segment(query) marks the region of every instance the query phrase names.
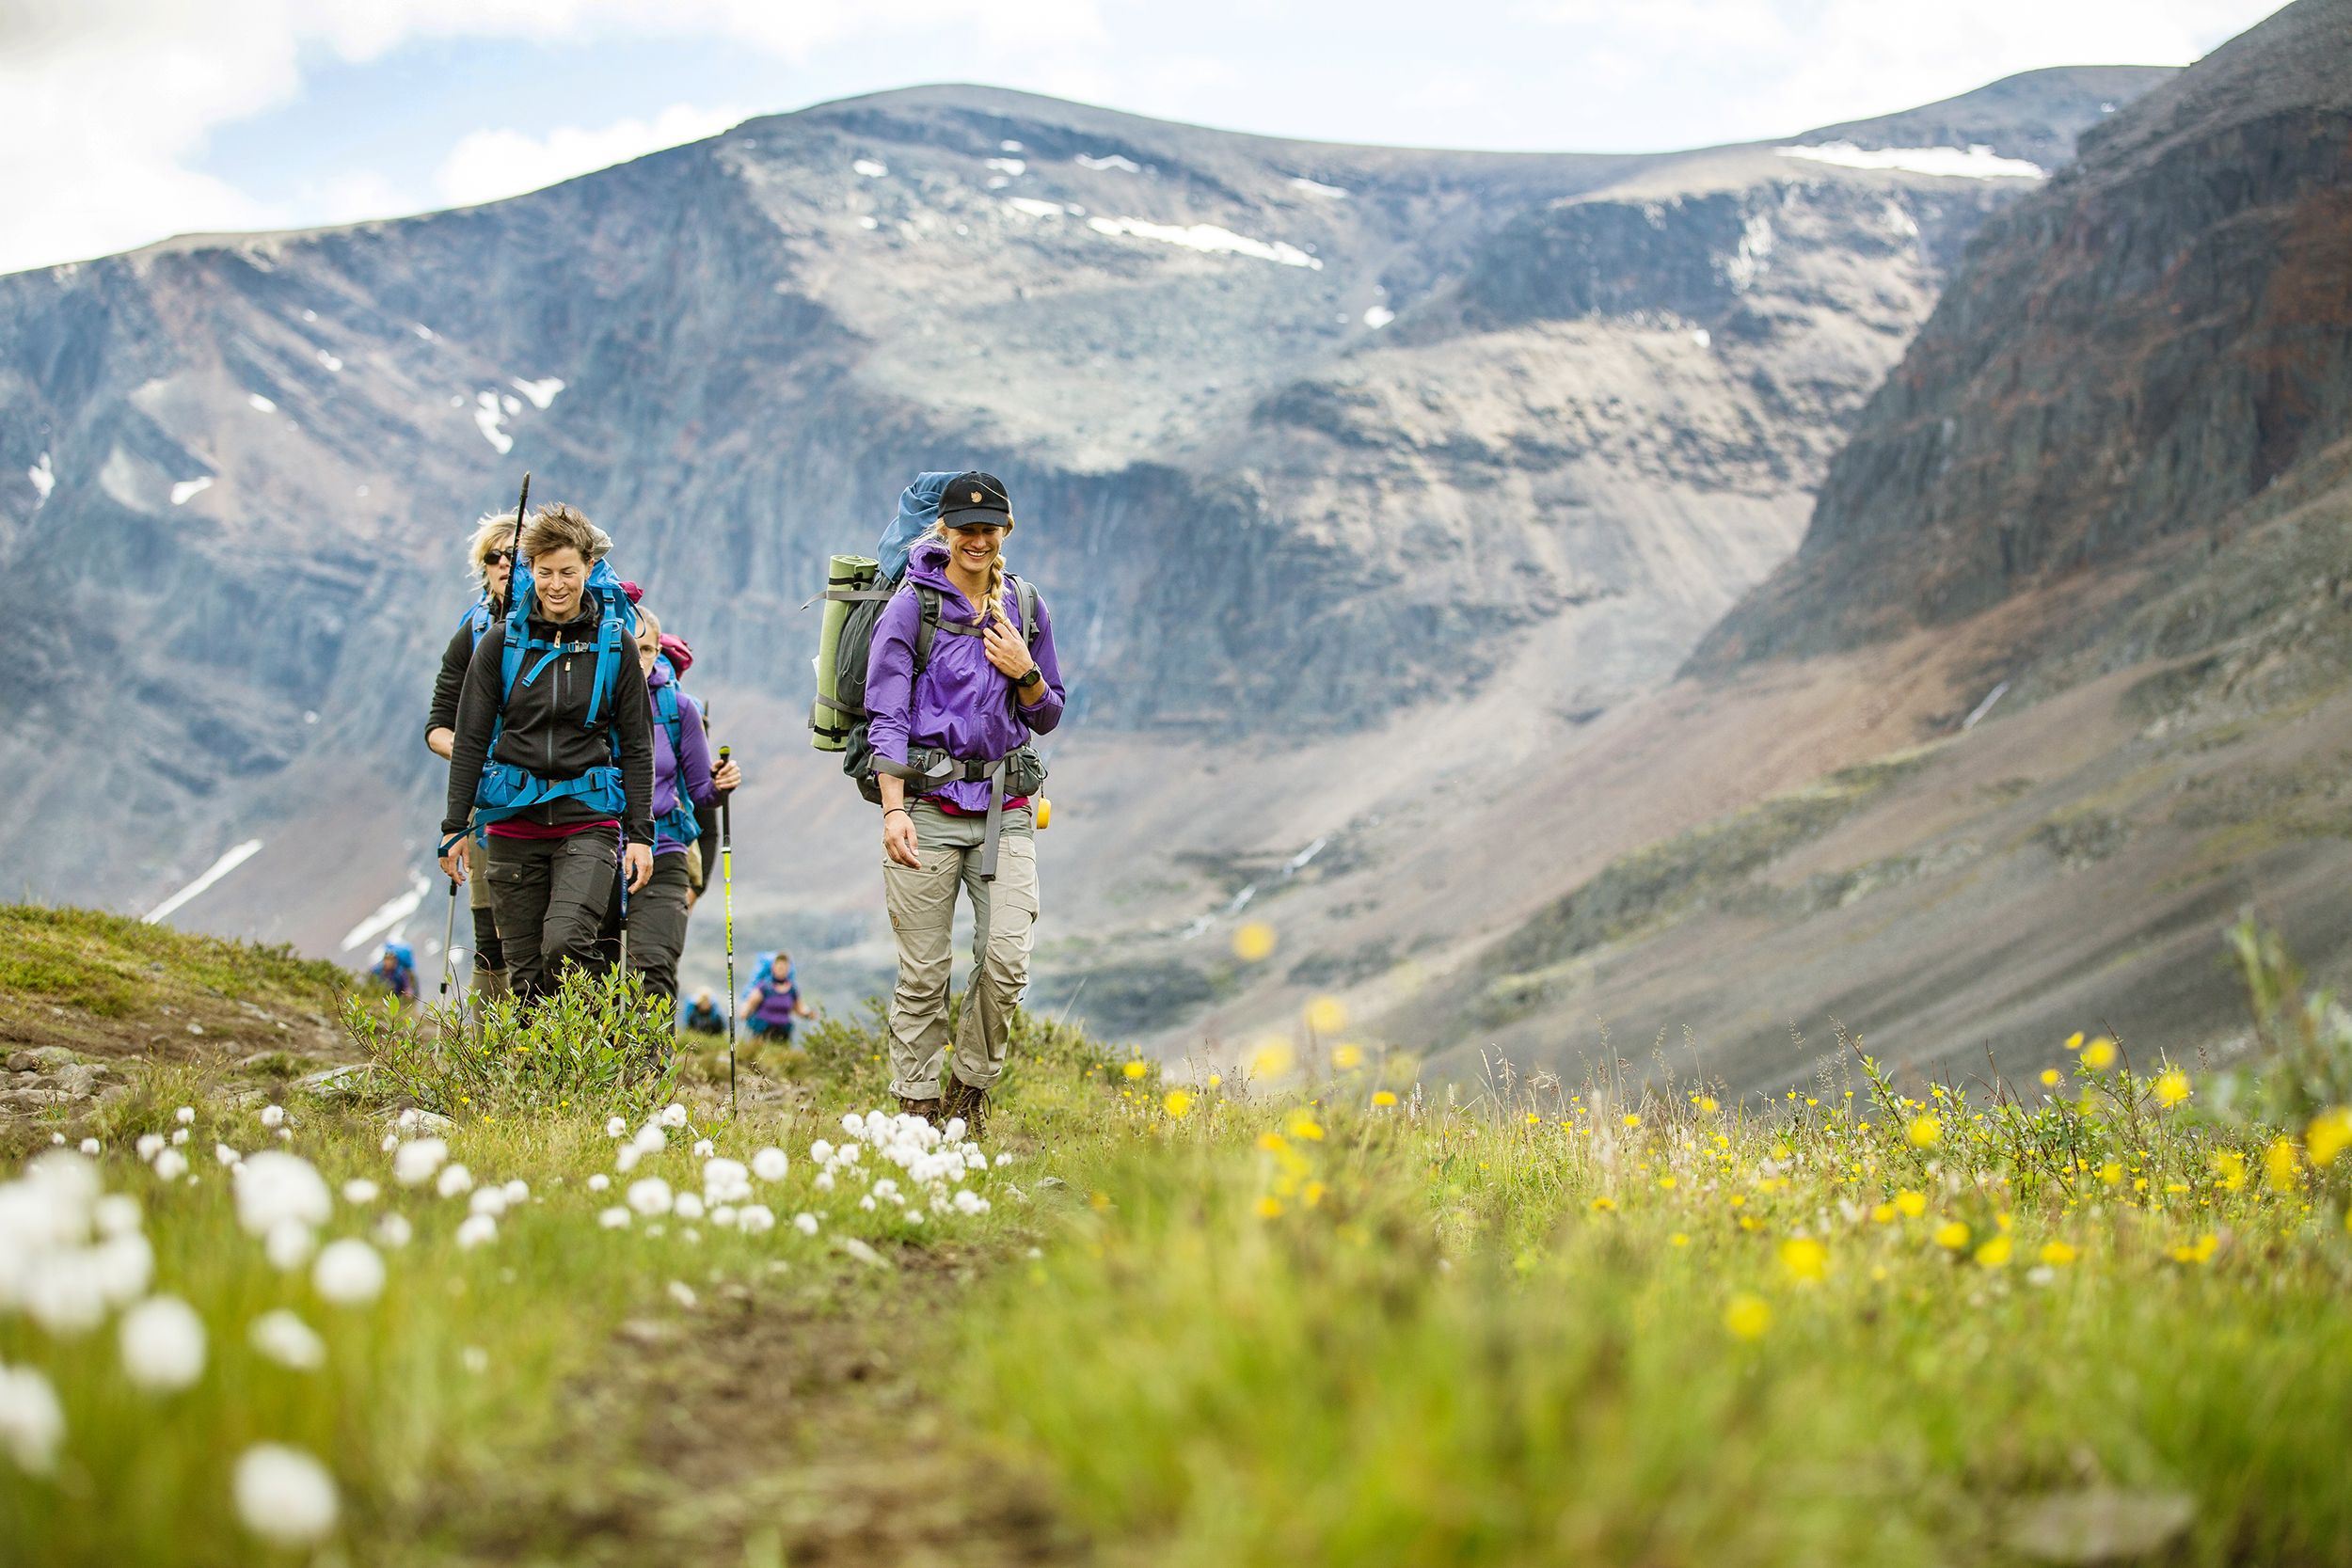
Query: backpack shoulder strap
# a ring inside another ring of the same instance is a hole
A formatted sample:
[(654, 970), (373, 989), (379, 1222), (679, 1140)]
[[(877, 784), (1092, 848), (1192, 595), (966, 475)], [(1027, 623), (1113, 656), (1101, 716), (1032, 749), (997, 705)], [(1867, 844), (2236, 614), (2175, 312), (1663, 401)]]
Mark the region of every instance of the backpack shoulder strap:
[(942, 596), (937, 590), (918, 582), (911, 585), (919, 599), (919, 615), (911, 683), (920, 678), (927, 667), (942, 616)]
[(1036, 640), (1038, 597), (1036, 589), (1028, 580), (1016, 575), (1009, 575), (1015, 586), (1024, 642), (1033, 647)]

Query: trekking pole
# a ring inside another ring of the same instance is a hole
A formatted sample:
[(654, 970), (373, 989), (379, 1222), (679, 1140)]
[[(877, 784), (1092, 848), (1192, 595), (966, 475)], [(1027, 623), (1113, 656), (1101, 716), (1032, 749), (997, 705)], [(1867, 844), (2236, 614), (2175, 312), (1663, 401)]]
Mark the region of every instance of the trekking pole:
[(523, 476), (516, 512), (516, 523), (510, 550), (507, 591), (497, 607), (500, 619), (503, 619), (513, 604), (516, 587), (516, 578), (521, 569), (519, 548), (531, 479), (530, 471)]
[(450, 880), (450, 896), (443, 948), (444, 967), (439, 988), (439, 999), (445, 1006), (450, 992), (453, 957), (453, 952), (454, 915), (457, 905), (459, 884), (453, 876)]
[[(727, 1015), (731, 1115), (737, 1110), (737, 1076), (736, 1056), (738, 1008), (735, 989), (736, 981), (731, 873), (731, 790), (720, 796), (718, 806), (720, 854), (722, 866), (725, 959), (728, 995)], [(723, 745), (718, 752), (723, 768), (729, 761), (732, 749)]]
[(626, 858), (627, 840), (625, 831), (620, 836), (621, 860), (618, 868), (620, 894), (619, 968), (625, 978), (628, 965), (628, 876)]

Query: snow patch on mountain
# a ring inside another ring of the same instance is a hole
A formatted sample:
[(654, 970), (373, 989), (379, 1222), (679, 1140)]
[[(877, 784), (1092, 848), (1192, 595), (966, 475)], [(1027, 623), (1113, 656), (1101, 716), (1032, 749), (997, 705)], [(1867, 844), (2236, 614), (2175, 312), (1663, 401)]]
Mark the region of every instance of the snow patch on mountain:
[(427, 878), (418, 873), (408, 890), (386, 901), (347, 933), (341, 943), (342, 951), (351, 951), (379, 933), (391, 928), (413, 914), (421, 906), (430, 887)]
[(239, 844), (223, 854), (201, 874), (143, 916), (143, 923), (157, 924), (211, 887), (264, 847), (262, 839), (253, 839)]
[(1784, 146), (1775, 150), (1783, 156), (1844, 167), (1900, 171), (1945, 178), (2047, 180), (2049, 171), (2028, 161), (1998, 156), (1988, 144), (1975, 144), (1965, 149), (1949, 147), (1863, 149), (1851, 142), (1838, 141), (1813, 145)]
[(544, 411), (551, 405), (557, 395), (566, 388), (566, 382), (561, 378), (550, 377), (535, 381), (516, 377), (511, 379), (510, 384), (522, 393), (535, 408)]
[(1142, 173), (1141, 166), (1122, 155), (1095, 156), (1078, 153), (1075, 160), (1082, 167), (1097, 170), (1117, 169), (1131, 173)]
[(196, 495), (211, 487), (214, 482), (210, 476), (200, 476), (195, 479), (177, 483), (170, 487), (169, 497), (171, 504), (176, 507), (183, 505)]
[(45, 502), (54, 490), (56, 481), (50, 452), (42, 451), (35, 464), (27, 471), (27, 477), (37, 492), (40, 502)]
[(265, 413), (275, 412), (278, 406), (273, 400), (260, 393), (249, 393), (246, 400), (249, 406), (258, 411)]
[(865, 178), (877, 179), (887, 177), (889, 171), (887, 166), (877, 160), (860, 158), (852, 163), (852, 170)]
[(1325, 183), (1304, 177), (1293, 177), (1287, 182), (1293, 188), (1305, 194), (1327, 199), (1346, 199), (1352, 194), (1343, 188)]
[(1209, 254), (1232, 254), (1272, 261), (1282, 265), (1322, 270), (1322, 261), (1287, 243), (1257, 240), (1212, 224), (1167, 225), (1131, 217), (1096, 217), (1088, 219), (1089, 227), (1108, 237), (1129, 236), (1175, 245)]
[(504, 415), (498, 392), (485, 389), (479, 393), (473, 418), (478, 429), (500, 454), (504, 455), (512, 450), (513, 438), (501, 428)]

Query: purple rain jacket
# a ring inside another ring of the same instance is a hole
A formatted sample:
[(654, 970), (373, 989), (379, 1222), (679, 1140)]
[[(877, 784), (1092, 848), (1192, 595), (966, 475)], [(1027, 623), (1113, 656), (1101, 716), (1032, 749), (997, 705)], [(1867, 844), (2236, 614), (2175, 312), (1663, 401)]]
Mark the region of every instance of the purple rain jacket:
[[(1037, 632), (1031, 650), (1044, 680), (1045, 692), (1033, 707), (1018, 707), (1010, 679), (989, 663), (981, 638), (943, 633), (935, 636), (922, 679), (909, 691), (921, 610), (917, 594), (901, 591), (887, 604), (877, 621), (869, 654), (866, 705), (872, 715), (868, 736), (877, 755), (904, 766), (911, 746), (941, 748), (960, 759), (993, 759), (1009, 754), (1036, 735), (1054, 731), (1062, 716), (1065, 697), (1047, 606), (1041, 594), (1036, 601)], [(928, 537), (914, 546), (907, 578), (943, 593), (942, 624), (970, 625), (967, 602), (946, 578), (947, 546)], [(930, 797), (966, 813), (987, 811), (991, 786), (984, 781), (959, 781), (944, 786)], [(1001, 596), (1007, 618), (1019, 626), (1018, 593), (1008, 579)]]
[[(688, 800), (694, 806), (713, 807), (718, 797), (712, 779), (710, 755), (698, 705), (681, 690), (677, 693), (683, 757), (673, 751), (667, 725), (660, 721), (658, 707), (653, 724), (655, 773), (652, 811), (657, 824), (654, 854), (684, 854), (688, 847), (669, 833), (661, 821), (679, 805), (679, 771), (683, 768)], [(657, 688), (674, 684), (669, 664), (658, 659), (647, 680), (648, 702)]]

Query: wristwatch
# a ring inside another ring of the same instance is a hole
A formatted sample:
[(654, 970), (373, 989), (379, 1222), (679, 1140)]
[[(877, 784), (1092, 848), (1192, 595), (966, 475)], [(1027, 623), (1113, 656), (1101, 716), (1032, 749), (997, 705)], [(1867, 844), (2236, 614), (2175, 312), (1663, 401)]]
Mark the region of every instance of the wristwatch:
[(1041, 666), (1033, 662), (1031, 669), (1014, 683), (1017, 687), (1025, 687), (1035, 682), (1041, 682), (1043, 678)]

